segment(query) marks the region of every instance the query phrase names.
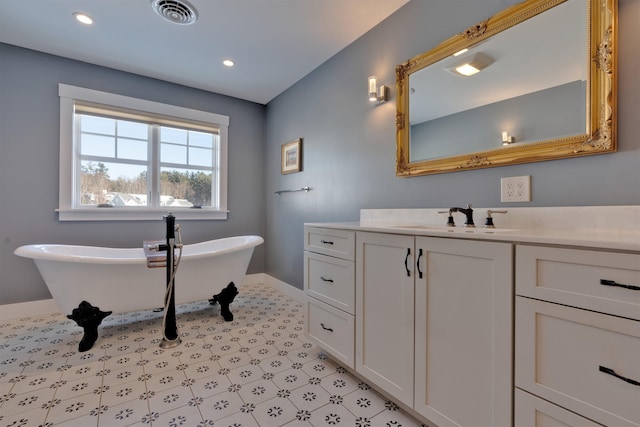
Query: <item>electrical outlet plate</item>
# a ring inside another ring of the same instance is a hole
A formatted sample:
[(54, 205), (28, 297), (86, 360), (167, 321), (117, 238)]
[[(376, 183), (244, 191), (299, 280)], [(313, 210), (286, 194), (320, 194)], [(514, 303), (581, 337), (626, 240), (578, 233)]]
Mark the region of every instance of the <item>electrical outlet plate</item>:
[(508, 177), (501, 178), (501, 202), (527, 202), (531, 201), (531, 176), (527, 175), (528, 176)]

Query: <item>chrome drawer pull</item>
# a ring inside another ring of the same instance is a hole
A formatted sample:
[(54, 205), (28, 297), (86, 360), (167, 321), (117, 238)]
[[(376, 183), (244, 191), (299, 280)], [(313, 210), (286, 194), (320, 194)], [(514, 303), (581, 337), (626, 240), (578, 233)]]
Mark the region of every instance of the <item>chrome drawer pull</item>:
[(640, 291), (640, 286), (621, 284), (616, 282), (612, 280), (601, 279), (600, 282), (601, 285), (619, 287), (636, 291)]
[(326, 279), (325, 277), (321, 276), (320, 279), (325, 282), (329, 282), (332, 283), (335, 281), (332, 279)]
[(599, 367), (599, 371), (615, 377), (635, 386), (640, 386), (640, 382), (625, 377), (618, 374), (612, 369), (606, 367), (600, 366)]
[(325, 330), (330, 331), (328, 332), (333, 332), (333, 329), (325, 326), (322, 322), (321, 325), (321, 327)]
[(335, 243), (333, 241), (329, 241), (321, 240), (322, 245), (323, 244), (327, 244), (332, 245)]

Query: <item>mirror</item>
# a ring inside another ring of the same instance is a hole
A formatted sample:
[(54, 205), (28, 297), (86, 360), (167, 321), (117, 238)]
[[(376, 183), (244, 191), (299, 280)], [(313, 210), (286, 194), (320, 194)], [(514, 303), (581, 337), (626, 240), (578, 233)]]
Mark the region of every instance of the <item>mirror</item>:
[[(396, 175), (405, 177), (500, 166), (611, 152), (616, 151), (616, 58), (617, 0), (527, 0), (510, 7), (488, 19), (444, 41), (432, 50), (419, 55), (396, 67), (397, 110), (396, 121), (397, 146), (396, 153)], [(455, 68), (467, 62), (481, 70), (472, 76), (461, 75)]]

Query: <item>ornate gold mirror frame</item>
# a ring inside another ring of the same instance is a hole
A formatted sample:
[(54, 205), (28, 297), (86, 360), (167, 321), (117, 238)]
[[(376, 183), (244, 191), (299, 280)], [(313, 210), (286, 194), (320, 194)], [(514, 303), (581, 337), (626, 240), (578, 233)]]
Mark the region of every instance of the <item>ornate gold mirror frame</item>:
[(553, 8), (567, 0), (528, 0), (503, 10), (490, 18), (446, 40), (432, 50), (419, 55), (396, 67), (397, 110), (396, 115), (396, 176), (406, 177), (501, 166), (612, 152), (616, 152), (617, 53), (617, 0), (587, 0), (589, 27), (587, 32), (589, 61), (586, 89), (586, 133), (578, 135), (529, 143), (521, 146), (510, 146), (461, 155), (411, 162), (409, 157), (410, 141), (409, 106), (409, 75), (464, 49), (474, 45), (529, 18)]

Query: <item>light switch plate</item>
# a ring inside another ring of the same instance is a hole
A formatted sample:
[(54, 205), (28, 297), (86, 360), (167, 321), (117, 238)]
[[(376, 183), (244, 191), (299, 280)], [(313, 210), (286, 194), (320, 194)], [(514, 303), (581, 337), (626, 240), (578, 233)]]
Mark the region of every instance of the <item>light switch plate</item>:
[(508, 177), (501, 178), (501, 202), (527, 202), (531, 201), (531, 176), (527, 175), (528, 176)]

